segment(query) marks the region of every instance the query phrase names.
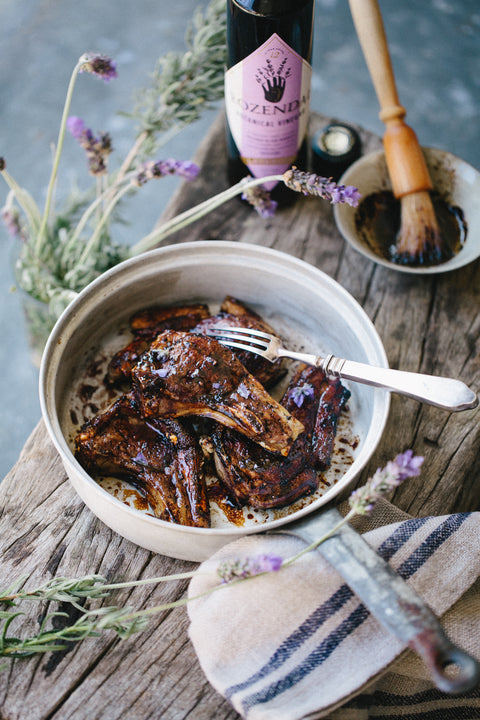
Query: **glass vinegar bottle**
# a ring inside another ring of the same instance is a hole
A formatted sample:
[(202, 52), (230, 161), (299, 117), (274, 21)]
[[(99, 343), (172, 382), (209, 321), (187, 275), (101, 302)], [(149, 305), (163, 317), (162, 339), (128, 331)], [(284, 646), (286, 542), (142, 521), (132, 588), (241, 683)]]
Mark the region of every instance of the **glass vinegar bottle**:
[[(308, 121), (310, 108), (311, 64), (313, 37), (314, 0), (227, 0), (227, 43), (228, 63), (225, 79), (225, 100), (227, 123), (228, 177), (231, 185), (247, 175), (258, 177), (282, 173), (293, 165), (306, 170)], [(288, 204), (297, 196), (281, 183), (266, 185), (273, 198), (281, 204)]]

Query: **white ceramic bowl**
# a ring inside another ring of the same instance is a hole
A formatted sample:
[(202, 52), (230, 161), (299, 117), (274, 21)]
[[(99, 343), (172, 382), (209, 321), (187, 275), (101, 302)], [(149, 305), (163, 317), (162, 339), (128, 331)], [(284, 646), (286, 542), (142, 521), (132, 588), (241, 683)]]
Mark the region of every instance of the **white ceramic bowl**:
[[(442, 264), (426, 267), (416, 267), (396, 264), (377, 254), (358, 236), (355, 225), (355, 217), (356, 209), (345, 205), (334, 205), (334, 216), (337, 227), (345, 239), (359, 252), (374, 262), (399, 272), (415, 274), (436, 274), (451, 271), (466, 265), (480, 256), (480, 173), (472, 166), (450, 153), (442, 150), (422, 147), (434, 188), (445, 198), (450, 205), (459, 207), (463, 210), (467, 227), (467, 235), (465, 244), (458, 254)], [(378, 191), (392, 189), (383, 151), (378, 151), (364, 156), (350, 166), (340, 179), (340, 183), (357, 187), (363, 198)]]
[(286, 334), (288, 342), (303, 344), (311, 350), (330, 351), (337, 355), (381, 366), (387, 366), (383, 345), (370, 320), (356, 301), (332, 279), (311, 265), (280, 252), (246, 244), (217, 241), (208, 241), (168, 246), (125, 262), (104, 274), (82, 291), (58, 320), (45, 349), (40, 374), (40, 397), (43, 417), (51, 437), (60, 454), (71, 483), (88, 507), (110, 528), (137, 544), (152, 551), (179, 558), (199, 561), (208, 557), (221, 546), (241, 535), (277, 528), (294, 519), (318, 509), (348, 487), (372, 455), (381, 437), (388, 414), (390, 397), (388, 392), (360, 384), (350, 387), (352, 395), (349, 403), (353, 430), (359, 441), (353, 459), (336, 483), (321, 496), (290, 514), (267, 520), (259, 526), (257, 522), (247, 523), (240, 527), (226, 523), (209, 529), (185, 527), (159, 520), (126, 504), (99, 485), (77, 462), (72, 451), (72, 398), (93, 358), (105, 351), (112, 337), (119, 343), (118, 330), (135, 311), (153, 304), (168, 304), (203, 300), (218, 305), (228, 293), (254, 307), (276, 327)]

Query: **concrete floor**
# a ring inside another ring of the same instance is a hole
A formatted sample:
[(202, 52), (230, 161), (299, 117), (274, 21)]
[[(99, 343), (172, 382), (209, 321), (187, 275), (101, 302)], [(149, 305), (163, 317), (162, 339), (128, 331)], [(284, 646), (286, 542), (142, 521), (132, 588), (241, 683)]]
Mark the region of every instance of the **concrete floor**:
[[(2, 0), (0, 7), (0, 154), (6, 157), (11, 174), (32, 193), (36, 200), (43, 203), (50, 166), (50, 144), (55, 141), (66, 87), (72, 67), (83, 52), (93, 50), (115, 58), (120, 78), (108, 85), (82, 74), (77, 83), (72, 113), (83, 116), (90, 127), (112, 133), (117, 158), (121, 158), (134, 138), (135, 124), (116, 113), (130, 110), (135, 89), (148, 86), (148, 77), (160, 55), (169, 50), (184, 49), (184, 30), (196, 7), (205, 5), (204, 0), (180, 0), (166, 4), (153, 0), (107, 3), (67, 0)], [(408, 122), (414, 127), (422, 144), (449, 150), (480, 169), (480, 6), (477, 0), (404, 0), (400, 3), (384, 0), (380, 2), (388, 37), (401, 101), (408, 110)], [(382, 134), (376, 100), (345, 0), (316, 0), (315, 48), (312, 109), (337, 118), (358, 123), (370, 130)], [(0, 391), (4, 407), (0, 417), (0, 480), (12, 466), (29, 434), (40, 418), (37, 387), (38, 371), (31, 362), (18, 293), (12, 292), (14, 245), (4, 228), (0, 227), (0, 363)], [(125, 240), (139, 238), (149, 230), (175, 188), (175, 182), (163, 181), (156, 185), (154, 198), (147, 196), (127, 208), (130, 225), (123, 230)], [(215, 114), (212, 110), (169, 145), (166, 154), (184, 159), (191, 157)], [(85, 175), (82, 155), (75, 143), (67, 142), (61, 170), (62, 183), (81, 182)], [(0, 206), (6, 195), (0, 190)]]

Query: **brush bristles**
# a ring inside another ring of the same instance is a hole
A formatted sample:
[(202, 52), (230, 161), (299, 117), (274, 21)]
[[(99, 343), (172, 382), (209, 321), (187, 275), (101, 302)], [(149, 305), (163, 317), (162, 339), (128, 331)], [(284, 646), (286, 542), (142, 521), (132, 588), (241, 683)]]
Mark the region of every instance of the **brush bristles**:
[(396, 251), (399, 261), (408, 264), (435, 264), (441, 262), (443, 258), (443, 241), (429, 191), (423, 191), (406, 195), (401, 198), (401, 227), (397, 237)]

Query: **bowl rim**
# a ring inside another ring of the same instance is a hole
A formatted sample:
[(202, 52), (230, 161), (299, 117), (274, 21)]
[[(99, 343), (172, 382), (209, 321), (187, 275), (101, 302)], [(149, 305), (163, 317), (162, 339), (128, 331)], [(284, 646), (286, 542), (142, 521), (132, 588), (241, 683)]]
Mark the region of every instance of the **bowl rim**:
[[(63, 334), (78, 313), (78, 307), (86, 300), (91, 301), (114, 281), (138, 265), (154, 263), (156, 259), (179, 253), (187, 261), (192, 262), (192, 253), (208, 253), (214, 246), (220, 251), (234, 251), (238, 260), (239, 254), (254, 256), (265, 255), (275, 261), (311, 274), (330, 286), (351, 306), (359, 312), (370, 332), (370, 340), (374, 340), (375, 352), (378, 356), (379, 366), (389, 367), (384, 345), (373, 323), (357, 300), (335, 280), (314, 265), (294, 256), (272, 248), (234, 241), (207, 240), (181, 243), (158, 248), (126, 260), (105, 272), (85, 287), (62, 313), (51, 332), (42, 357), (39, 379), (39, 390), (41, 413), (48, 432), (64, 464), (80, 476), (87, 486), (101, 501), (127, 516), (134, 518), (153, 528), (202, 536), (207, 535), (237, 537), (275, 529), (322, 508), (346, 489), (364, 468), (379, 444), (388, 419), (390, 407), (390, 392), (382, 392), (382, 402), (374, 400), (372, 417), (376, 424), (376, 440), (372, 446), (355, 460), (357, 464), (356, 471), (349, 481), (341, 484), (348, 471), (325, 494), (289, 515), (247, 527), (233, 525), (223, 528), (202, 528), (171, 523), (141, 512), (127, 505), (99, 485), (83, 468), (74, 456), (63, 432), (55, 407), (55, 399), (50, 374), (52, 363), (61, 359), (64, 345)], [(67, 470), (69, 481), (74, 485), (76, 492), (80, 493)]]
[[(394, 271), (414, 275), (434, 275), (454, 271), (476, 260), (480, 255), (480, 241), (474, 254), (464, 253), (471, 238), (471, 232), (468, 232), (465, 245), (459, 253), (452, 258), (439, 265), (420, 267), (396, 264), (375, 253), (356, 237), (352, 237), (346, 226), (345, 220), (348, 213), (354, 212), (355, 209), (345, 205), (336, 204), (332, 207), (335, 223), (339, 232), (349, 245), (362, 255), (375, 263)], [(354, 178), (357, 171), (366, 165), (375, 163), (386, 156), (384, 150), (380, 149), (364, 155), (349, 166), (339, 180), (339, 184), (348, 185), (358, 185)], [(443, 157), (459, 166), (463, 166), (480, 178), (480, 173), (474, 166), (448, 151), (433, 147), (420, 146), (428, 161), (430, 157)]]

